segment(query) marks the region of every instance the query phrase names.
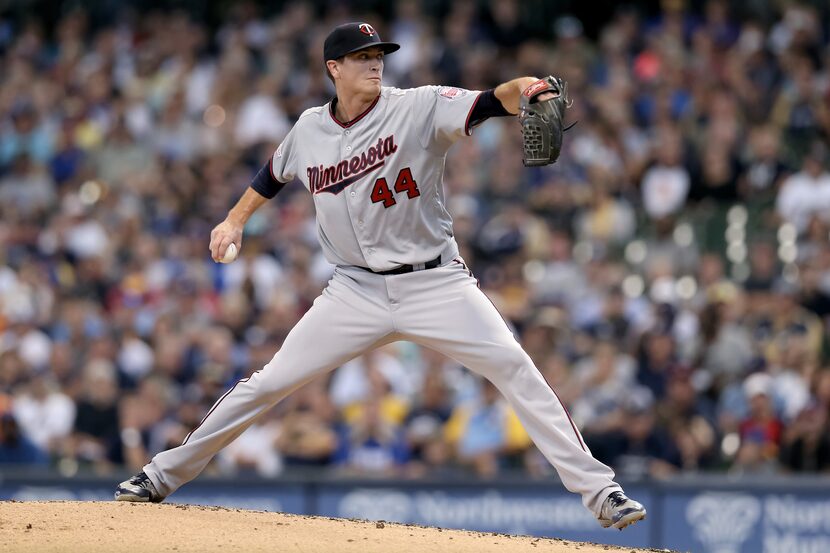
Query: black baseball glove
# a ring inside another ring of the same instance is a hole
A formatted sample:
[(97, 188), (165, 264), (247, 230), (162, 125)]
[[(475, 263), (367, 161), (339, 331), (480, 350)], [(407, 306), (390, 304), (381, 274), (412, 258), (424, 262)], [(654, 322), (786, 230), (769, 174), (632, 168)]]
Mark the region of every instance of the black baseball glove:
[[(525, 166), (541, 166), (554, 163), (558, 158), (561, 150), (564, 132), (572, 126), (564, 127), (564, 112), (571, 104), (568, 97), (567, 82), (557, 77), (549, 76), (535, 82), (526, 88), (520, 96), (519, 115), (522, 127), (523, 143), (523, 161)], [(552, 93), (553, 97), (542, 100), (538, 98), (546, 93)]]

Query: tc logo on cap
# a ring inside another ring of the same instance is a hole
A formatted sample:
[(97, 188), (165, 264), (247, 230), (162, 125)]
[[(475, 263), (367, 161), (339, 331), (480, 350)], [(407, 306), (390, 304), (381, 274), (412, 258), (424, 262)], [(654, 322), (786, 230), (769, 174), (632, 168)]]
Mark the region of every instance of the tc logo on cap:
[(359, 29), (362, 33), (366, 35), (371, 36), (375, 34), (375, 30), (374, 29), (371, 25), (366, 23), (363, 23), (359, 25)]

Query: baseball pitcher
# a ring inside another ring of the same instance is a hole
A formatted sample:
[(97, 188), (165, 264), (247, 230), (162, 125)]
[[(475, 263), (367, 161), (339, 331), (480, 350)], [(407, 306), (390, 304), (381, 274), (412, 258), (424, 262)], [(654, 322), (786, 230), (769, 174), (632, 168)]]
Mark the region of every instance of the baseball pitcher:
[(407, 340), (438, 351), (489, 379), (510, 402), (534, 442), (556, 469), (567, 489), (582, 496), (583, 502), (604, 527), (623, 528), (646, 517), (644, 506), (626, 497), (610, 469), (592, 456), (566, 409), (525, 352), (459, 255), (441, 183), (447, 149), (489, 117), (520, 115), (526, 166), (555, 163), (562, 141), (564, 111), (568, 104), (566, 83), (557, 78), (522, 77), (482, 92), (438, 85), (404, 90), (382, 86), (384, 57), (399, 49), (399, 45), (383, 41), (369, 23), (349, 23), (335, 28), (324, 41), (325, 68), (337, 94), (328, 104), (305, 111), (224, 221), (213, 229), (210, 240), (211, 258), (220, 261), (231, 244), (241, 249), (244, 225), (251, 215), (288, 182), (298, 178), (314, 198), (319, 238), (325, 257), (337, 267), (325, 290), (285, 339), (283, 346), (268, 364), (240, 381), (218, 399), (201, 422), (178, 447), (157, 454), (139, 474), (117, 486), (116, 500), (158, 502), (198, 475), (211, 459), (277, 402), (308, 381), (369, 350), (394, 341)]

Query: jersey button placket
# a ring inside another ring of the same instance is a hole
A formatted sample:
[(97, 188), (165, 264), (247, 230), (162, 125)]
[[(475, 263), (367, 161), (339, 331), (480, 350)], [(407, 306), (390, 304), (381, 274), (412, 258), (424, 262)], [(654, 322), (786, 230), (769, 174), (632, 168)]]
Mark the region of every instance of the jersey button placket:
[[(357, 191), (353, 189), (349, 191), (348, 211), (352, 217), (352, 221), (356, 221), (356, 227), (353, 227), (356, 236), (360, 245), (365, 244), (366, 237), (365, 230), (364, 218), (360, 215), (365, 206), (361, 205), (360, 201), (357, 197)], [(347, 129), (343, 131), (342, 143), (344, 159), (348, 162), (351, 157), (353, 148), (350, 142), (349, 136), (351, 131)], [(365, 250), (365, 256), (367, 260), (374, 255), (375, 251), (372, 247)]]
[[(348, 163), (349, 159), (349, 154), (352, 150), (352, 146), (347, 141), (344, 137), (343, 141), (344, 145), (344, 151), (346, 152), (345, 159)], [(349, 193), (350, 198), (356, 198), (356, 193), (353, 189)], [(350, 134), (350, 130), (346, 129), (348, 130), (344, 130), (344, 136), (348, 136)]]

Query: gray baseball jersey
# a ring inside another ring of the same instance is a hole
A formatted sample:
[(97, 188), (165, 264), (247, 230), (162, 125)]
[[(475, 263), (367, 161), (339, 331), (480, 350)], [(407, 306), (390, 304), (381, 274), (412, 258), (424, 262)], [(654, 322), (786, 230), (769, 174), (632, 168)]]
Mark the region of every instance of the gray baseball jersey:
[(480, 93), (452, 87), (426, 86), (407, 90), (383, 87), (378, 99), (362, 114), (346, 125), (333, 118), (329, 105), (313, 108), (304, 112), (272, 157), (272, 174), (278, 181), (287, 182), (297, 177), (313, 195), (320, 241), (326, 258), (333, 264), (367, 267), (373, 270), (387, 270), (405, 264), (419, 264), (441, 255), (450, 259), (458, 253), (452, 234), (452, 220), (445, 206), (442, 181), (445, 157), (448, 149), (457, 139), (471, 132), (469, 115)]

